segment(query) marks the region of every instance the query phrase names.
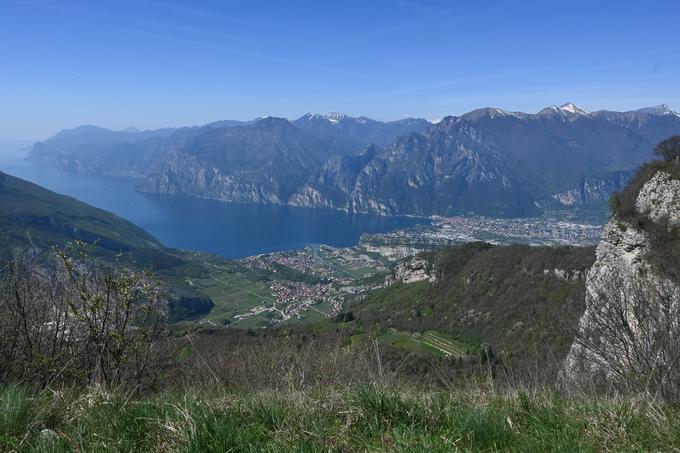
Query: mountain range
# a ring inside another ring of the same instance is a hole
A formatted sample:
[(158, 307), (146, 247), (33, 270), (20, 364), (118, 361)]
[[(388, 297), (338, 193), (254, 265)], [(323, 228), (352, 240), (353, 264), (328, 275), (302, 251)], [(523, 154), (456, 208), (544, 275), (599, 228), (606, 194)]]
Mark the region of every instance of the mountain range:
[(680, 115), (664, 105), (625, 112), (601, 111), (591, 112), (570, 103), (549, 107), (533, 115), (493, 108), (478, 109), (460, 116), (449, 116), (434, 124), (420, 118), (386, 122), (334, 113), (325, 115), (307, 114), (294, 121), (270, 117), (245, 122), (221, 121), (202, 126), (146, 131), (135, 130), (115, 131), (89, 126), (63, 131), (33, 147), (28, 158), (72, 170), (142, 177), (138, 188), (143, 191), (194, 196), (242, 203), (269, 203), (390, 215), (450, 215), (471, 213), (495, 216), (534, 216), (551, 209), (602, 206), (613, 192), (623, 186), (638, 165), (651, 158), (654, 145), (670, 135), (680, 134)]

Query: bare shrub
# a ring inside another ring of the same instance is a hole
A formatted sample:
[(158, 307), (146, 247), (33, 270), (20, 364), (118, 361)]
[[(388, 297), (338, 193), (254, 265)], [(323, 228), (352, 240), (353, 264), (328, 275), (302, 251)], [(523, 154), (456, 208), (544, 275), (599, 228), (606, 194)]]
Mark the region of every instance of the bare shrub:
[(236, 330), (217, 334), (190, 336), (188, 350), (190, 356), (180, 363), (174, 376), (176, 385), (185, 389), (206, 388), (210, 389), (219, 388), (254, 390), (298, 391), (314, 387), (331, 387), (338, 388), (369, 381), (373, 382), (386, 378), (380, 375), (379, 350), (373, 350), (372, 345), (347, 346), (346, 338), (331, 335), (314, 338), (295, 335), (287, 336), (279, 332), (257, 332), (249, 335), (243, 331)]
[(135, 272), (119, 266), (105, 264), (89, 258), (86, 247), (80, 243), (75, 243), (62, 250), (56, 250), (47, 263), (37, 264), (25, 253), (18, 253), (3, 271), (0, 283), (0, 377), (5, 380), (21, 380), (44, 386), (57, 382), (84, 385), (97, 384), (113, 390), (141, 390), (153, 385), (166, 358), (161, 343), (166, 327), (166, 319), (159, 290), (147, 272)]

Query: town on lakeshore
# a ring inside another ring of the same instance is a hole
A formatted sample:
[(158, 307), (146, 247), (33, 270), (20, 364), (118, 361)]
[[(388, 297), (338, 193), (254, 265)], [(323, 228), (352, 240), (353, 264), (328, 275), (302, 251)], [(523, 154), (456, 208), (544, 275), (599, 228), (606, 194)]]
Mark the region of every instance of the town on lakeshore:
[[(386, 286), (394, 280), (394, 270), (399, 261), (419, 253), (463, 243), (480, 241), (500, 245), (511, 244), (581, 246), (596, 244), (602, 234), (602, 225), (591, 221), (562, 215), (560, 218), (547, 216), (532, 219), (494, 218), (476, 216), (432, 217), (432, 223), (381, 234), (363, 234), (358, 245), (344, 248), (321, 245), (311, 245), (302, 249), (251, 256), (238, 261), (249, 271), (248, 275), (241, 274), (240, 282), (223, 281), (224, 277), (215, 276), (214, 280), (230, 287), (245, 285), (240, 294), (253, 302), (247, 306), (241, 306), (227, 317), (219, 309), (220, 294), (213, 296), (218, 307), (199, 322), (209, 325), (224, 324), (243, 327), (268, 327), (287, 322), (320, 319), (338, 316), (349, 302), (362, 299), (370, 291)], [(257, 281), (258, 272), (278, 276), (266, 283)]]

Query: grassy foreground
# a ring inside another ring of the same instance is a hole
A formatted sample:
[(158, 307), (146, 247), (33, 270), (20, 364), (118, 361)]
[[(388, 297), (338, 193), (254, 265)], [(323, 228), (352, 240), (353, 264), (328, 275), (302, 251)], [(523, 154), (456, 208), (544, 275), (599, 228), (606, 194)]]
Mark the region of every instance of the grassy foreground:
[(646, 403), (567, 400), (552, 395), (499, 397), (478, 392), (418, 393), (376, 387), (327, 393), (318, 391), (284, 394), (161, 395), (139, 400), (125, 400), (94, 391), (76, 396), (50, 391), (34, 393), (23, 388), (10, 386), (0, 390), (0, 451), (188, 451), (195, 452), (218, 451), (309, 451), (678, 451), (680, 447), (680, 410), (652, 406)]

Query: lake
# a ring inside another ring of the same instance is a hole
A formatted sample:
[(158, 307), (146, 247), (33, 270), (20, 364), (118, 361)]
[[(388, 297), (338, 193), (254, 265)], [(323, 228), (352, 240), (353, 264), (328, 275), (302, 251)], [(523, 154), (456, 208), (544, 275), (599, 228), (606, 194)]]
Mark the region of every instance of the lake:
[(356, 245), (362, 233), (379, 233), (430, 222), (424, 219), (356, 214), (348, 214), (343, 212), (268, 205), (248, 205), (198, 199), (184, 196), (147, 194), (138, 192), (134, 189), (135, 179), (68, 172), (44, 165), (33, 164), (16, 158), (0, 157), (0, 171), (16, 176), (114, 213), (143, 228), (169, 247), (212, 252), (228, 258), (237, 258), (262, 253), (303, 248), (308, 245), (325, 244), (341, 247)]

